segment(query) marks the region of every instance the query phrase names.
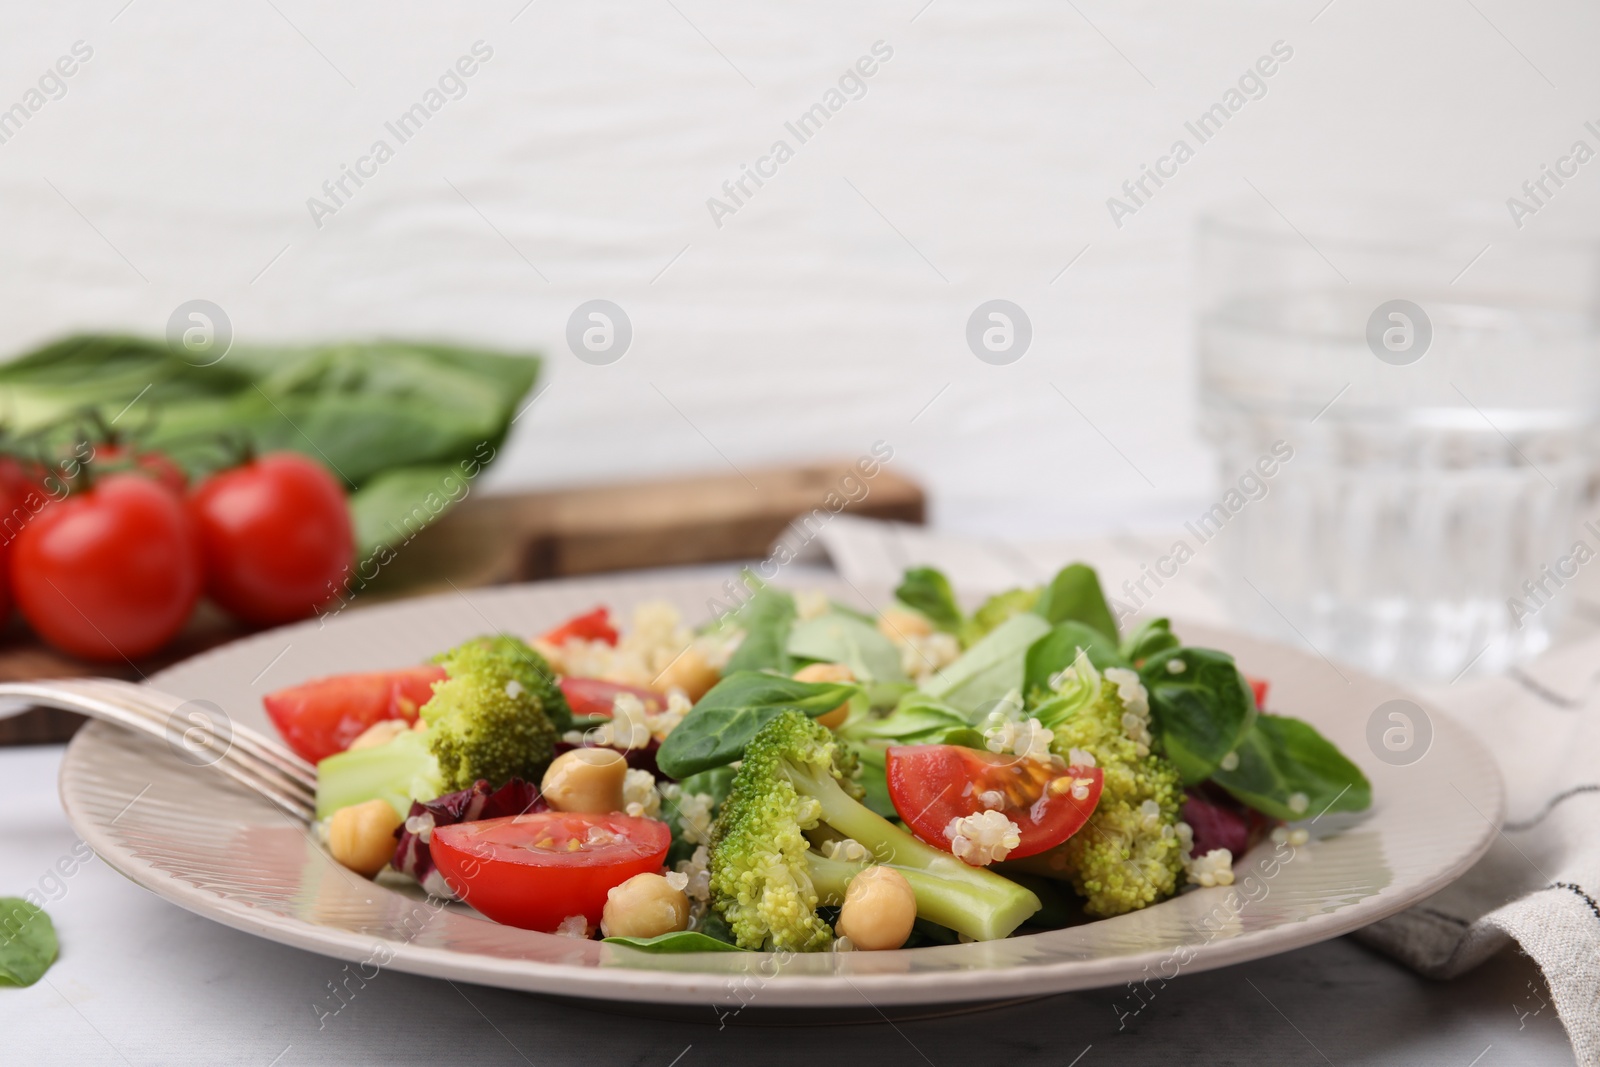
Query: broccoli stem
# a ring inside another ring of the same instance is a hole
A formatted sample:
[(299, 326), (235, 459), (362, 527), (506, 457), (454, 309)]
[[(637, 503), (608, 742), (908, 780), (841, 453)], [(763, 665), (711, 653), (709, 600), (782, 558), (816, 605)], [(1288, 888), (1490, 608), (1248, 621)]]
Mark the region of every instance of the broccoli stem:
[[(1037, 896), (1026, 888), (985, 869), (974, 867), (921, 841), (876, 814), (845, 793), (833, 775), (815, 773), (791, 762), (786, 769), (796, 789), (821, 803), (821, 822), (865, 846), (879, 863), (896, 868), (906, 877), (916, 898), (919, 916), (980, 941), (1005, 938), (1042, 906)], [(861, 865), (826, 859), (812, 852), (808, 871), (821, 900), (837, 902)]]
[(869, 864), (854, 863), (830, 859), (812, 850), (808, 855), (808, 872), (820, 904), (837, 906), (842, 903), (850, 881)]
[(317, 766), (316, 818), (327, 818), (341, 808), (380, 798), (388, 801), (403, 818), (408, 813), (413, 799), (430, 799), (443, 791), (438, 763), (420, 733), (407, 731), (386, 744), (342, 752), (324, 759)]

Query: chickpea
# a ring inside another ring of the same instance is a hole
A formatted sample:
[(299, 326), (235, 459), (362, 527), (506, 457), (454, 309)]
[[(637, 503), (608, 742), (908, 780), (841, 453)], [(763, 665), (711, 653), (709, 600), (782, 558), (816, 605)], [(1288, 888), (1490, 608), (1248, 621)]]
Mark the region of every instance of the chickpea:
[(848, 887), (837, 925), (837, 933), (848, 936), (858, 950), (896, 949), (902, 946), (909, 937), (916, 914), (916, 902), (912, 888), (903, 874), (894, 868), (872, 865), (853, 877)]
[(545, 800), (557, 811), (584, 813), (608, 813), (624, 811), (623, 788), (627, 767), (624, 757), (611, 748), (578, 748), (562, 754), (551, 763), (543, 776), (541, 788)]
[(680, 689), (691, 702), (696, 701), (720, 680), (720, 672), (711, 665), (700, 648), (690, 645), (668, 663), (651, 683), (651, 688), (664, 692), (674, 688)]
[[(852, 670), (846, 665), (837, 663), (813, 663), (802, 668), (793, 675), (796, 680), (807, 682), (853, 683), (857, 680)], [(844, 723), (849, 713), (849, 703), (844, 703), (816, 719), (819, 723), (830, 729), (836, 729)]]
[(327, 841), (330, 852), (340, 864), (366, 877), (373, 877), (391, 860), (397, 845), (394, 833), (404, 820), (386, 800), (376, 799), (364, 803), (343, 808), (335, 812), (328, 825)]
[(403, 719), (393, 719), (378, 722), (369, 727), (348, 746), (348, 750), (356, 750), (384, 745), (411, 729), (411, 724)]
[(666, 877), (653, 873), (638, 874), (609, 890), (601, 924), (602, 935), (646, 938), (688, 929), (689, 905), (685, 891), (673, 887)]
[(892, 607), (882, 613), (877, 623), (877, 629), (898, 644), (903, 643), (908, 638), (930, 636), (933, 632), (932, 624), (926, 617), (919, 613), (900, 608)]

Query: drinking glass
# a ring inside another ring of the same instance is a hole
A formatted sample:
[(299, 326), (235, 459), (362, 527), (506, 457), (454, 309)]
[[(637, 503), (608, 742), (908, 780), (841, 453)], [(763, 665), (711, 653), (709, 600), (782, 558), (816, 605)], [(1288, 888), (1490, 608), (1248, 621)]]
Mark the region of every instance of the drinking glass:
[(1229, 607), (1248, 628), (1308, 644), (1324, 657), (1393, 677), (1429, 682), (1502, 669), (1547, 647), (1571, 600), (1561, 592), (1600, 549), (1600, 537), (1577, 524), (1591, 484), (1600, 411), (1600, 251), (1593, 242), (1520, 233), (1500, 206), (1347, 201), (1285, 211), (1259, 197), (1212, 212), (1200, 224), (1199, 338), (1201, 426), (1220, 456), (1222, 495), (1197, 529), (1216, 537)]

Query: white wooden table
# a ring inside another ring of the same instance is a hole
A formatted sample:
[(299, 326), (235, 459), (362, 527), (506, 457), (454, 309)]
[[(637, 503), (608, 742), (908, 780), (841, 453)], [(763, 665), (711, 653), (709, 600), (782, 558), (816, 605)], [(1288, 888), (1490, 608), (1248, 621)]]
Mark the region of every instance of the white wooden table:
[(48, 905), (62, 942), (62, 956), (43, 981), (28, 989), (0, 989), (0, 1064), (87, 1067), (399, 1065), (634, 1064), (655, 1067), (732, 1063), (818, 1066), (847, 1055), (863, 1063), (1106, 1067), (1121, 1064), (1398, 1065), (1428, 1067), (1572, 1064), (1572, 1053), (1535, 968), (1510, 952), (1454, 984), (1430, 983), (1345, 938), (1221, 971), (1181, 977), (1157, 994), (1120, 1032), (1117, 1009), (1130, 1006), (1126, 990), (1084, 991), (978, 1014), (887, 1023), (871, 1015), (860, 1025), (819, 1030), (816, 1016), (788, 1025), (719, 1025), (713, 1012), (672, 1021), (593, 1011), (528, 995), (386, 972), (367, 983), (337, 1014), (321, 1017), (342, 964), (328, 958), (266, 942), (190, 914), (140, 889), (95, 859), (63, 878), (51, 872), (79, 844), (60, 810), (54, 787), (61, 747), (0, 749), (0, 895), (36, 888), (57, 898)]

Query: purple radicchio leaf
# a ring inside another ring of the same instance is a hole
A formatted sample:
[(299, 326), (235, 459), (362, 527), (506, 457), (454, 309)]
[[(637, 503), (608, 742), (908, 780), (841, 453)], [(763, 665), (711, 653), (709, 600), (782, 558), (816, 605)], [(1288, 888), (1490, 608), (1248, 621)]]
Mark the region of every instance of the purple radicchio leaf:
[(499, 789), (490, 791), (488, 780), (479, 779), (471, 788), (441, 796), (425, 803), (414, 801), (407, 819), (396, 832), (398, 844), (392, 863), (396, 870), (417, 880), (430, 895), (451, 899), (456, 897), (438, 873), (428, 847), (435, 827), (549, 810), (537, 786), (514, 777)]

